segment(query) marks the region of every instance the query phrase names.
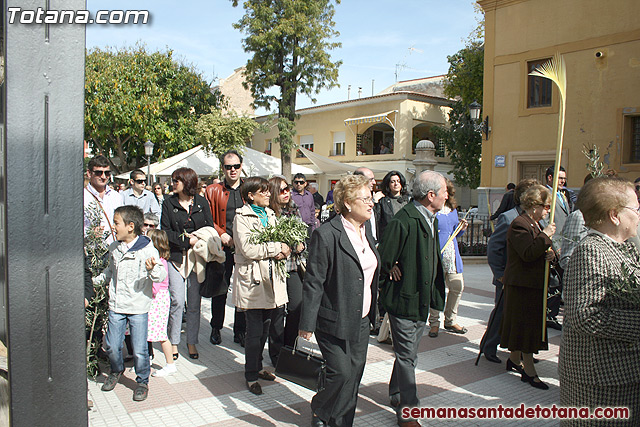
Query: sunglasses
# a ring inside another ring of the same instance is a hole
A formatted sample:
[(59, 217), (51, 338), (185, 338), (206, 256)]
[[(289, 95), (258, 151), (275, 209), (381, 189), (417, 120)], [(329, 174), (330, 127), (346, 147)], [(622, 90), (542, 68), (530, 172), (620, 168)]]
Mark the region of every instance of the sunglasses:
[(224, 165), (225, 170), (229, 171), (233, 169), (239, 170), (240, 169), (242, 165), (240, 164), (234, 164), (232, 165)]
[(109, 170), (92, 170), (91, 173), (97, 176), (101, 176), (110, 177), (111, 175), (111, 171)]
[(175, 178), (173, 178), (171, 179), (172, 183), (176, 183), (180, 182), (180, 180)]
[(290, 185), (286, 187), (280, 188), (279, 192), (281, 195), (287, 193), (291, 191)]
[(304, 181), (296, 180), (292, 182), (295, 184), (302, 185), (306, 182)]
[(136, 183), (141, 184), (147, 183), (146, 182), (146, 180), (144, 179), (137, 179), (133, 181)]
[(206, 189), (207, 187), (207, 185), (202, 185), (201, 188)]
[(150, 228), (154, 228), (154, 229), (157, 227), (155, 226), (157, 225), (153, 224), (144, 223), (144, 226)]

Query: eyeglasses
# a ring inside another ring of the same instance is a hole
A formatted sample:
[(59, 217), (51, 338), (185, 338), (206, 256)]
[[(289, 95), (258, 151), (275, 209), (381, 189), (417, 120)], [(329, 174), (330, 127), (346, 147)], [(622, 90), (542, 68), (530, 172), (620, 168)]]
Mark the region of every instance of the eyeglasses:
[(292, 182), (295, 184), (300, 185), (306, 184), (305, 183), (305, 181), (303, 180), (296, 180)]
[(372, 197), (356, 197), (356, 199), (361, 200), (363, 203), (368, 204), (373, 204), (374, 201)]
[(636, 208), (635, 207), (631, 207), (623, 206), (626, 208), (632, 210), (638, 215), (640, 216), (640, 207)]
[(242, 166), (241, 164), (235, 164), (231, 165), (224, 165), (225, 170), (229, 171), (233, 169), (239, 170)]
[(152, 224), (144, 223), (144, 226), (150, 228), (154, 228), (154, 230), (157, 226), (154, 224)]
[(97, 176), (101, 176), (110, 177), (111, 175), (111, 171), (109, 170), (92, 170), (91, 173)]
[(287, 193), (291, 191), (291, 190), (290, 186), (286, 186), (288, 187), (279, 188), (281, 189), (279, 191), (281, 195)]
[(143, 184), (147, 181), (144, 179), (137, 179), (135, 180), (134, 181), (134, 182), (139, 184)]

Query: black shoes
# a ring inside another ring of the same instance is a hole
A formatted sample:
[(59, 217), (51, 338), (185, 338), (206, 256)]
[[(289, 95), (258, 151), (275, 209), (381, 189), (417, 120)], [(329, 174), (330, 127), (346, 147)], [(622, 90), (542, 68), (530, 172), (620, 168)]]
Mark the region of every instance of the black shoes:
[(250, 392), (256, 395), (261, 395), (263, 394), (262, 389), (259, 383), (256, 381), (251, 384), (247, 382), (247, 385)]
[(273, 373), (269, 372), (270, 371), (263, 370), (258, 373), (258, 377), (261, 379), (268, 381), (275, 381), (276, 377)]
[(117, 373), (113, 373), (109, 374), (101, 388), (102, 391), (110, 391), (114, 389), (122, 375), (122, 371)]
[(490, 355), (485, 353), (485, 358), (490, 362), (497, 363), (501, 363), (501, 360), (495, 355)]
[[(521, 374), (522, 374), (521, 381), (524, 382), (528, 382), (532, 387), (537, 388), (543, 390), (548, 390), (549, 386), (541, 381), (537, 375), (536, 375), (532, 377), (528, 376), (523, 370)], [(534, 381), (537, 379), (539, 381)]]
[(244, 332), (240, 332), (242, 333), (235, 334), (234, 337), (234, 341), (235, 343), (239, 343), (241, 347), (245, 348), (245, 338), (246, 336)]
[(512, 371), (525, 375), (524, 373), (524, 369), (521, 365), (513, 363), (511, 359), (507, 359), (506, 368), (507, 371)]
[(312, 413), (311, 426), (314, 427), (326, 427), (327, 425), (324, 421), (319, 418), (315, 413)]
[(221, 344), (222, 339), (221, 341), (220, 329), (216, 328), (212, 328), (212, 331), (210, 336), (210, 340), (211, 344), (216, 345)]

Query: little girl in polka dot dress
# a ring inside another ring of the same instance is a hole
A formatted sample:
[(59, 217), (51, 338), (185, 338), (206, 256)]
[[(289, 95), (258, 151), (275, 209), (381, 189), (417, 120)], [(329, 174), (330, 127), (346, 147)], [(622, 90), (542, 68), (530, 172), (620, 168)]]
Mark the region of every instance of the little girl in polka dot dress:
[[(168, 274), (164, 281), (159, 283), (153, 283), (153, 300), (148, 315), (148, 342), (160, 342), (166, 361), (165, 367), (154, 372), (152, 376), (163, 377), (174, 374), (177, 370), (172, 353), (172, 347), (167, 335), (167, 326), (170, 309), (170, 294), (168, 288)], [(167, 260), (170, 255), (169, 241), (167, 235), (163, 230), (151, 229), (147, 233), (153, 244), (160, 254), (160, 261), (168, 272), (168, 267)]]

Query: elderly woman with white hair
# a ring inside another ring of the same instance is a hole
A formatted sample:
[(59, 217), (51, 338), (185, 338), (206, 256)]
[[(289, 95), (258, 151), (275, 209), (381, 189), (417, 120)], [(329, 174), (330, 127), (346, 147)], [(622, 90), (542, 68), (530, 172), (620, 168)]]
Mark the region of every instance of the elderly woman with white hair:
[(630, 418), (623, 420), (609, 420), (593, 419), (564, 421), (565, 425), (597, 425), (640, 426), (640, 286), (640, 253), (629, 239), (636, 235), (640, 212), (638, 200), (631, 183), (617, 178), (601, 177), (587, 182), (578, 196), (577, 207), (582, 211), (586, 225), (591, 229), (573, 252), (566, 271), (564, 292), (565, 312), (563, 333), (559, 356), (560, 398), (562, 406), (595, 408), (610, 407), (628, 407)]
[(326, 376), (325, 389), (313, 396), (312, 403), (312, 426), (353, 426), (360, 381), (363, 375), (367, 352), (370, 322), (374, 320), (379, 268), (379, 257), (371, 231), (365, 224), (373, 212), (373, 201), (368, 179), (359, 175), (351, 175), (342, 179), (336, 184), (333, 196), (338, 215), (315, 230), (311, 239), (306, 273), (304, 282), (299, 335), (308, 340), (315, 332), (318, 344), (326, 361)]

